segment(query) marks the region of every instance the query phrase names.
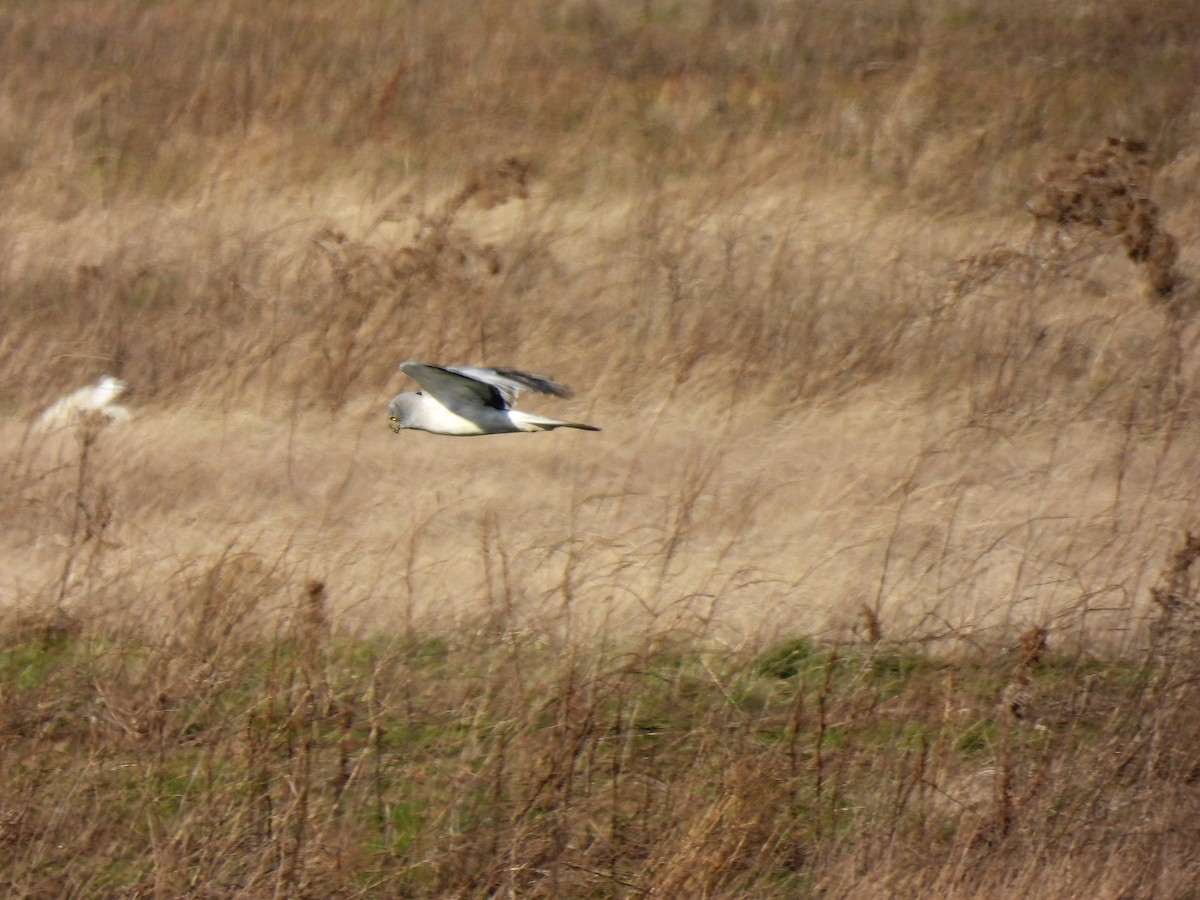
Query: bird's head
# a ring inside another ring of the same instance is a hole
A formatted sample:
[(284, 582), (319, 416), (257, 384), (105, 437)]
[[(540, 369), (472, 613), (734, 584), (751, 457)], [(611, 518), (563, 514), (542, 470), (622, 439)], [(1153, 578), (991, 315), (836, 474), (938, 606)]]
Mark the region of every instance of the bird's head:
[(100, 380), (93, 390), (92, 404), (98, 408), (106, 405), (119, 396), (126, 390), (127, 384), (120, 379), (106, 374)]
[(389, 419), (389, 427), (394, 434), (398, 434), (409, 425), (409, 410), (413, 400), (411, 394), (399, 394), (391, 399), (388, 405)]

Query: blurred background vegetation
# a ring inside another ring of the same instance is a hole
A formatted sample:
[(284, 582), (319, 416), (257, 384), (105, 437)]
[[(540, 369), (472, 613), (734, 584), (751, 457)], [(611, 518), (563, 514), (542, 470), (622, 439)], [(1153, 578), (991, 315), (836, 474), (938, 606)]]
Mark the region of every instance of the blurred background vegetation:
[[(0, 882), (10, 896), (241, 897), (1189, 897), (1198, 894), (1196, 651), (1200, 629), (1196, 329), (1200, 7), (1190, 0), (729, 0), (236, 1), (9, 0), (0, 6)], [(569, 412), (605, 433), (459, 441), (387, 433), (384, 408), (405, 358), (524, 367), (575, 386)], [(106, 372), (129, 381), (132, 422), (37, 432), (38, 411)]]

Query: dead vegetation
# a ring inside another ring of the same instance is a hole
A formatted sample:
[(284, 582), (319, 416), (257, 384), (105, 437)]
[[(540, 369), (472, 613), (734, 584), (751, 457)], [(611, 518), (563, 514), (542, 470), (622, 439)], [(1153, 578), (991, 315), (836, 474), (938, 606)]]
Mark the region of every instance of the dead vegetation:
[(1130, 259), (1139, 266), (1151, 297), (1162, 304), (1173, 317), (1183, 317), (1184, 309), (1179, 300), (1182, 277), (1176, 266), (1179, 254), (1178, 241), (1162, 225), (1159, 207), (1146, 193), (1150, 174), (1146, 144), (1137, 141), (1109, 138), (1096, 150), (1079, 150), (1046, 174), (1041, 195), (1030, 203), (1030, 212), (1038, 219), (1059, 227), (1081, 225), (1097, 229), (1118, 239)]
[[(247, 582), (213, 572), (212, 590), (183, 600), (185, 610), (240, 622), (218, 642), (162, 640), (138, 628), (87, 628), (69, 615), (9, 618), (0, 659), (6, 685), (0, 712), (3, 740), (5, 883), (16, 894), (187, 892), (194, 890), (333, 896), (671, 894), (790, 896), (805, 890), (833, 895), (1032, 890), (1049, 878), (1056, 892), (1081, 890), (1076, 868), (1139, 894), (1185, 893), (1194, 881), (1188, 834), (1196, 809), (1190, 680), (1147, 659), (1109, 660), (1048, 650), (1032, 631), (1013, 655), (956, 664), (892, 645), (822, 648), (803, 638), (754, 651), (703, 650), (681, 633), (627, 637), (604, 650), (514, 633), (495, 641), (485, 621), (450, 638), (413, 634), (349, 640), (331, 633), (325, 586), (313, 581), (268, 627), (237, 614), (255, 603)], [(1036, 707), (1009, 716), (1005, 668), (1015, 664)]]
[[(1194, 126), (1200, 16), (1192, 3), (817, 3), (503, 2), (388, 5), (117, 3), (6, 6), (0, 140), (0, 445), (0, 882), (10, 896), (553, 897), (1192, 896), (1197, 889), (1197, 525)], [(569, 382), (605, 433), (544, 441), (393, 439), (381, 412), (403, 358), (526, 366)], [(130, 422), (85, 421), (49, 435), (31, 427), (48, 402), (108, 371), (132, 385)]]

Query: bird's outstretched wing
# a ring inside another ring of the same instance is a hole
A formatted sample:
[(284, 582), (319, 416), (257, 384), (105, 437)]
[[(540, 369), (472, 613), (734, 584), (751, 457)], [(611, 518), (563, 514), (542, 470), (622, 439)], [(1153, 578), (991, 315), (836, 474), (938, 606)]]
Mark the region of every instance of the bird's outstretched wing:
[(572, 394), (567, 388), (545, 377), (513, 369), (460, 366), (440, 366), (413, 361), (400, 363), (400, 368), (426, 392), (449, 409), (459, 412), (464, 406), (476, 408), (480, 405), (503, 410), (510, 409), (521, 390), (529, 390), (567, 398)]

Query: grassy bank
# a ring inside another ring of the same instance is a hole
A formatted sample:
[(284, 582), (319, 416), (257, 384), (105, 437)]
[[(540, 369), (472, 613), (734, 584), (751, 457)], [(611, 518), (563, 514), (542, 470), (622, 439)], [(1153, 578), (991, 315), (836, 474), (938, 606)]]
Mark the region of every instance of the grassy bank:
[(67, 616), (9, 620), (0, 657), (3, 684), (5, 882), (22, 895), (485, 896), (764, 896), (946, 893), (1072, 895), (1101, 882), (1101, 895), (1185, 893), (1193, 878), (1189, 835), (1197, 808), (1190, 787), (1197, 765), (1189, 670), (1156, 657), (1124, 662), (1047, 652), (1044, 632), (1030, 631), (1014, 646), (947, 660), (887, 645), (823, 648), (801, 636), (753, 652), (705, 649), (688, 633), (664, 632), (596, 647), (503, 630), (491, 618), (442, 638), (413, 633), (352, 641), (331, 636), (322, 585), (314, 582), (268, 634), (256, 634), (251, 595), (223, 602), (213, 588), (227, 576), (214, 570), (178, 612), (201, 615), (163, 640), (131, 630), (93, 631)]

